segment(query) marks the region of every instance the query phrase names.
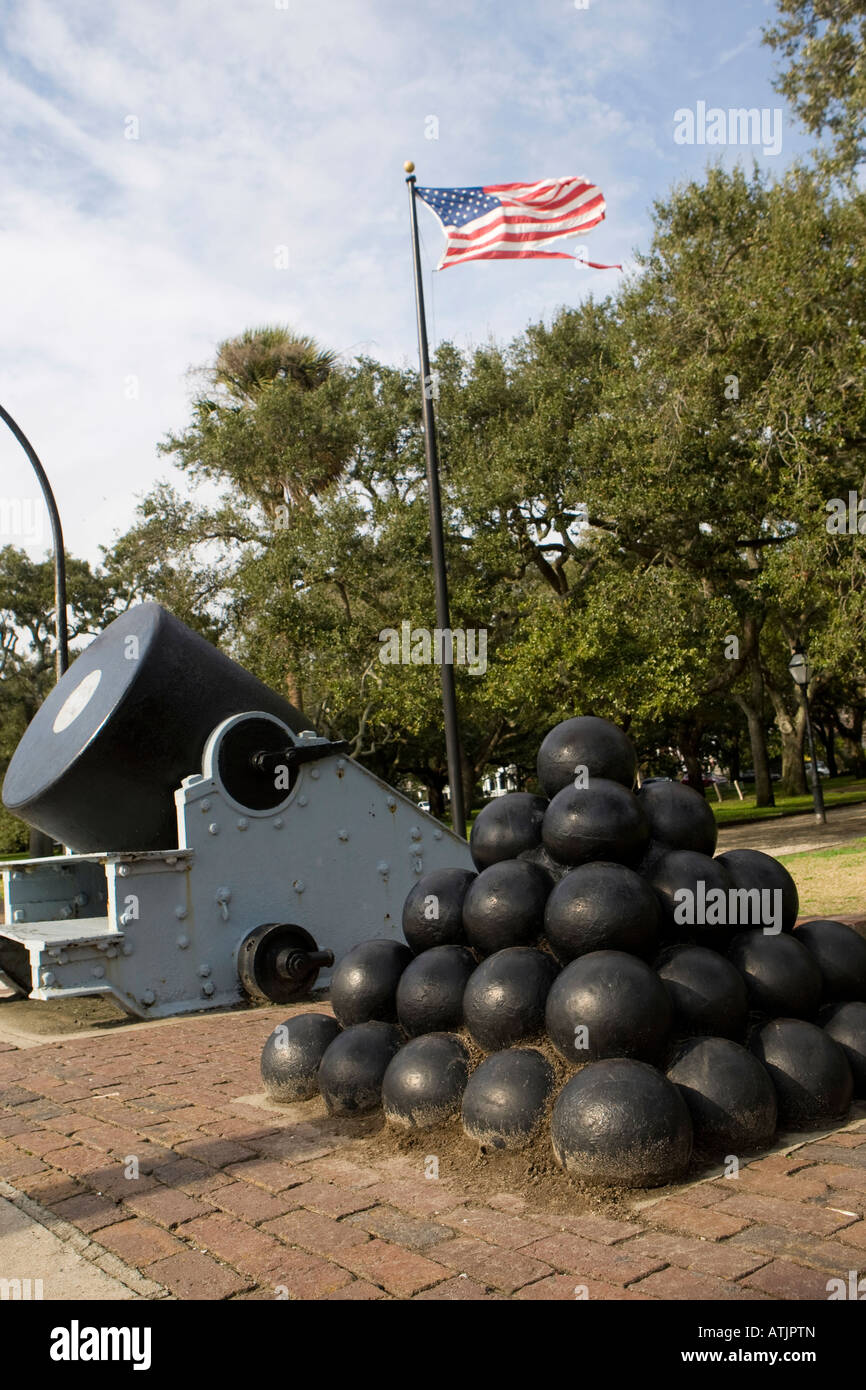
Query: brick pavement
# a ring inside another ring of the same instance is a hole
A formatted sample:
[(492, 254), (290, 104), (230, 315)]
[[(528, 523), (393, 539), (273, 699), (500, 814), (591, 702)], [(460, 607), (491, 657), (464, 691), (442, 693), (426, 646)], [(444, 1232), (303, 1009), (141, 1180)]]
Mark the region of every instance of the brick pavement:
[(524, 1300), (827, 1299), (827, 1279), (866, 1270), (866, 1118), (855, 1119), (829, 1136), (818, 1136), (789, 1153), (777, 1152), (746, 1165), (738, 1176), (695, 1183), (614, 1216), (599, 1210), (554, 1215), (516, 1191), (479, 1199), (453, 1179), (426, 1180), (419, 1157), (398, 1151), (373, 1157), (354, 1126), (325, 1118), (320, 1104), (272, 1109), (249, 1100), (262, 1091), (257, 1059), (268, 1030), (288, 1012), (278, 1008), (194, 1018), (17, 1049), (0, 1043), (0, 1178), (87, 1240), (88, 1250), (140, 1273), (147, 1296), (199, 1299)]

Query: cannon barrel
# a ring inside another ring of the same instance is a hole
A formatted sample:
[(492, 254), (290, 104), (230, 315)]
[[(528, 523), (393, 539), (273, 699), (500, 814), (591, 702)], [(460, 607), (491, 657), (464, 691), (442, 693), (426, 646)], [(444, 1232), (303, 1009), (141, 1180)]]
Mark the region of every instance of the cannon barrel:
[(49, 695), (27, 729), (8, 767), (2, 794), (6, 809), (79, 853), (167, 849), (178, 844), (174, 792), (184, 777), (200, 771), (203, 751), (211, 731), (226, 718), (253, 709), (273, 714), (297, 733), (309, 725), (297, 709), (155, 602), (134, 606), (108, 626), (76, 660)]

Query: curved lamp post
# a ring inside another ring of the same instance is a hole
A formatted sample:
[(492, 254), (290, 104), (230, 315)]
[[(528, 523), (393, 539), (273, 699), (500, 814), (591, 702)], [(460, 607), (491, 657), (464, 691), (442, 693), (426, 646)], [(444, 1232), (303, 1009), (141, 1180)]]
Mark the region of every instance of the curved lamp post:
[(56, 641), (55, 660), (56, 677), (58, 682), (68, 666), (68, 636), (65, 555), (60, 519), (53, 492), (41, 463), (32, 445), (15, 421), (0, 404), (0, 417), (7, 425), (26, 453), (38, 478), (50, 519), (53, 539), (55, 582)]
[(801, 652), (795, 652), (787, 667), (801, 695), (805, 713), (806, 727), (811, 759), (811, 780), (815, 819), (820, 824), (826, 824), (826, 816), (817, 762), (817, 758), (807, 695), (807, 689), (812, 673), (807, 657)]

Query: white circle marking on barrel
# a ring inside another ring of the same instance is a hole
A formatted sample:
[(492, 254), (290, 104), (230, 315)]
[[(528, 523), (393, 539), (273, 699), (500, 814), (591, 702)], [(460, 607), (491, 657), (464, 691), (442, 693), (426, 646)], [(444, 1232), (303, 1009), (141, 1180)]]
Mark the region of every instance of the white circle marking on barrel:
[(96, 668), (87, 675), (65, 700), (54, 720), (53, 727), (53, 733), (60, 733), (71, 725), (83, 711), (93, 696), (100, 682), (102, 673), (100, 668)]

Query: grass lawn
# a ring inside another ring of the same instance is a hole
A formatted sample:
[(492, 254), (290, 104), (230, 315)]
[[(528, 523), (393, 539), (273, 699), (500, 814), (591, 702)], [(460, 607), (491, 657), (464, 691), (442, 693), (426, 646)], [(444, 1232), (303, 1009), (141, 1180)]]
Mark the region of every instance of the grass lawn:
[[(784, 796), (778, 789), (778, 784), (774, 784), (776, 800), (776, 807), (756, 807), (754, 793), (748, 794), (740, 802), (733, 787), (723, 789), (724, 801), (719, 804), (712, 789), (707, 788), (707, 798), (720, 825), (724, 825), (777, 818), (799, 812), (810, 811), (813, 806), (811, 792), (805, 796)], [(866, 802), (866, 781), (848, 776), (830, 780), (822, 779), (822, 786), (826, 808)]]
[(800, 897), (800, 915), (833, 917), (837, 913), (866, 913), (866, 837), (842, 846), (821, 850), (779, 856), (780, 862), (784, 864), (795, 879)]

